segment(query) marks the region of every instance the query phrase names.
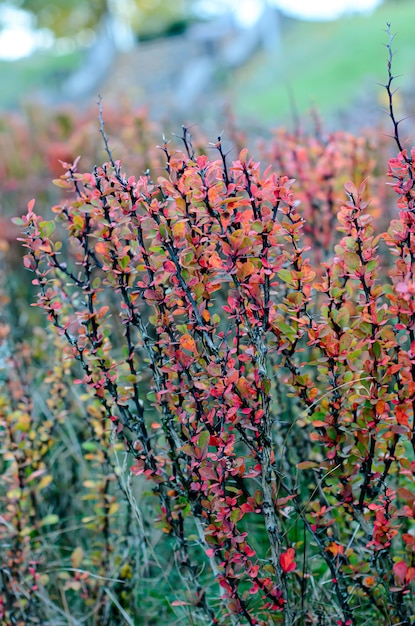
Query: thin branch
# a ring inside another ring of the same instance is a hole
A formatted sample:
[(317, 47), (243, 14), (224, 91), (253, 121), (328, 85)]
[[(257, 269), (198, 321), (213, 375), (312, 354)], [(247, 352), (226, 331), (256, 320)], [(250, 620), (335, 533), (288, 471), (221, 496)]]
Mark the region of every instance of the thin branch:
[[(391, 23), (388, 22), (385, 31), (387, 33), (389, 40), (385, 45), (388, 51), (387, 67), (388, 77), (388, 81), (384, 86), (386, 90), (388, 98), (388, 113), (393, 125), (394, 131), (393, 139), (394, 139), (400, 152), (403, 153), (404, 149), (402, 145), (399, 133), (399, 125), (403, 120), (397, 120), (395, 115), (393, 99), (397, 90), (392, 88), (392, 84), (395, 79), (398, 78), (398, 75), (393, 75), (392, 70), (392, 66), (394, 54), (392, 47), (393, 41), (395, 37), (391, 32)], [(408, 164), (412, 164), (412, 159), (404, 155), (405, 160)]]

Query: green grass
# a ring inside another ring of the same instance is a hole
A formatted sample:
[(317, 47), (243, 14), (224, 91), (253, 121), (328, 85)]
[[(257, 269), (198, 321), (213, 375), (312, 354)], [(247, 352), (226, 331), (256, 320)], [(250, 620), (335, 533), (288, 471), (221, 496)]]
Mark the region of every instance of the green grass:
[[(415, 2), (411, 0), (388, 0), (373, 15), (348, 17), (332, 22), (305, 22), (284, 19), (282, 25), (282, 40), (279, 49), (274, 52), (260, 52), (243, 68), (233, 73), (226, 88), (233, 107), (242, 118), (252, 118), (265, 123), (285, 121), (291, 114), (292, 98), (300, 115), (315, 105), (327, 120), (333, 111), (346, 110), (356, 99), (367, 93), (374, 109), (381, 103), (382, 89), (375, 84), (386, 80), (386, 52), (383, 44), (388, 40), (384, 30), (387, 22), (392, 22), (392, 31), (397, 33), (394, 47), (397, 52), (394, 63), (394, 72), (404, 74), (398, 83), (404, 87), (415, 71), (415, 46), (413, 32), (415, 21)], [(46, 89), (55, 90), (66, 76), (79, 65), (82, 56), (80, 52), (64, 56), (43, 53), (14, 62), (0, 62), (0, 109), (11, 109)]]
[(245, 117), (254, 117), (267, 121), (287, 118), (291, 109), (290, 98), (293, 98), (300, 115), (314, 105), (325, 117), (335, 110), (345, 109), (366, 92), (374, 95), (374, 108), (382, 101), (382, 89), (375, 83), (385, 82), (387, 52), (383, 45), (388, 40), (385, 31), (387, 21), (392, 23), (392, 32), (397, 34), (393, 45), (397, 53), (394, 59), (394, 74), (404, 74), (398, 83), (402, 86), (409, 82), (415, 67), (415, 48), (413, 26), (415, 22), (415, 3), (411, 0), (386, 1), (373, 15), (348, 17), (331, 22), (290, 22), (283, 33), (280, 49), (273, 53), (260, 52), (248, 66), (238, 72), (230, 89), (231, 97), (239, 114)]
[(64, 78), (79, 65), (82, 55), (78, 52), (65, 55), (57, 55), (50, 53), (38, 53), (32, 56), (15, 61), (0, 61), (0, 109), (12, 109), (32, 98), (38, 92), (58, 87)]

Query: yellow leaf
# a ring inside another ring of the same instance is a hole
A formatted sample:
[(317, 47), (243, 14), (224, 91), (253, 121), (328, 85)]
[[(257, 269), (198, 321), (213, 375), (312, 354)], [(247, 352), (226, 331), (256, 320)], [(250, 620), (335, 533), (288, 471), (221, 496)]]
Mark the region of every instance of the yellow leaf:
[(177, 198), (176, 201), (176, 206), (178, 210), (184, 212), (186, 208), (186, 201), (182, 198)]
[(90, 480), (86, 480), (83, 482), (83, 486), (88, 489), (95, 489), (97, 485), (98, 484), (94, 481)]
[(124, 579), (131, 579), (133, 575), (133, 571), (130, 564), (129, 563), (125, 563), (127, 564), (124, 564), (120, 571), (120, 577)]
[(73, 569), (74, 568), (79, 568), (82, 562), (84, 554), (83, 550), (79, 545), (72, 553), (70, 557)]
[(56, 186), (65, 189), (70, 189), (72, 188), (72, 184), (71, 182), (59, 179), (55, 179), (51, 182)]
[(12, 416), (16, 421), (16, 426), (17, 430), (24, 432), (28, 432), (30, 430), (31, 422), (31, 418), (29, 414), (25, 412), (17, 411), (15, 411), (12, 415)]
[(252, 391), (248, 383), (247, 379), (243, 376), (241, 376), (238, 381), (236, 385), (237, 388), (243, 397), (248, 397), (252, 395)]
[(184, 237), (186, 232), (186, 228), (184, 223), (182, 222), (176, 222), (173, 226), (172, 230), (175, 237), (179, 238), (179, 239)]
[(65, 590), (68, 589), (72, 589), (72, 590), (77, 592), (78, 591), (81, 589), (82, 585), (80, 581), (68, 581), (65, 585)]
[(119, 509), (119, 503), (114, 502), (114, 503), (111, 504), (108, 511), (108, 514), (111, 515), (115, 514)]
[(49, 485), (52, 481), (52, 476), (50, 475), (45, 475), (47, 476), (43, 476), (37, 485), (37, 490), (40, 491)]
[(47, 515), (42, 519), (41, 524), (42, 526), (47, 525), (53, 525), (58, 523), (59, 521), (59, 516), (55, 514), (50, 514), (48, 515)]
[(21, 489), (17, 488), (16, 488), (7, 492), (6, 497), (9, 500), (19, 500), (21, 497)]
[(255, 271), (255, 267), (252, 262), (248, 260), (239, 267), (237, 271), (237, 275), (238, 279), (242, 281), (247, 277), (252, 275)]

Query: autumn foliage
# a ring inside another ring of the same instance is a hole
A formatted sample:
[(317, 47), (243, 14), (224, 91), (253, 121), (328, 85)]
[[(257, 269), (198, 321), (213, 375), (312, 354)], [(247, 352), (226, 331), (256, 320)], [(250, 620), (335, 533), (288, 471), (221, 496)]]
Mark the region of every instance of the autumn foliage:
[[(218, 160), (192, 154), (187, 134), (188, 154), (165, 150), (168, 175), (153, 183), (147, 175), (136, 179), (123, 173), (119, 162), (108, 163), (84, 175), (72, 164), (57, 183), (69, 191), (71, 199), (53, 208), (55, 220), (45, 221), (34, 212), (33, 202), (22, 222), (25, 229), (26, 267), (34, 271), (41, 306), (67, 343), (67, 357), (78, 362), (83, 374), (75, 382), (92, 391), (134, 460), (130, 471), (151, 481), (160, 501), (159, 524), (177, 541), (182, 567), (195, 575), (194, 608), (209, 620), (265, 624), (272, 613), (289, 623), (302, 607), (309, 620), (318, 615), (314, 586), (329, 576), (321, 593), (332, 601), (341, 623), (353, 623), (368, 610), (410, 624), (413, 582), (414, 455), (412, 297), (412, 159), (405, 152), (390, 161), (390, 174), (399, 197), (399, 213), (387, 232), (377, 234), (364, 197), (365, 185), (345, 184), (346, 199), (336, 210), (340, 240), (318, 274), (313, 268), (313, 250), (303, 244), (305, 222), (289, 178), (268, 168), (265, 172), (244, 152), (228, 166), (218, 142)], [(222, 590), (220, 605), (198, 583), (192, 551), (204, 553)], [(387, 278), (380, 268), (382, 242), (396, 258)], [(61, 253), (67, 237), (71, 248)]]
[[(225, 154), (220, 136), (207, 155), (194, 148), (188, 130), (183, 128), (182, 147), (160, 146), (165, 168), (163, 175), (132, 175), (128, 163), (113, 159), (101, 115), (101, 128), (108, 161), (83, 173), (78, 161), (63, 163), (64, 174), (54, 182), (64, 196), (44, 219), (30, 201), (26, 215), (13, 221), (23, 230), (24, 266), (32, 272), (39, 306), (56, 332), (38, 341), (39, 360), (49, 353), (48, 394), (40, 411), (33, 395), (33, 376), (22, 386), (25, 353), (9, 354), (1, 408), (2, 458), (8, 484), (0, 526), (3, 544), (0, 613), (4, 624), (50, 623), (51, 602), (64, 617), (70, 615), (65, 593), (81, 596), (91, 624), (160, 624), (140, 617), (138, 564), (146, 551), (130, 546), (133, 537), (148, 541), (149, 528), (155, 527), (164, 550), (173, 550), (174, 588), (166, 592), (170, 619), (185, 618), (189, 623), (226, 625), (311, 624), (319, 625), (414, 624), (415, 614), (415, 150), (400, 149), (383, 177), (376, 174), (372, 140), (339, 133), (324, 137), (281, 134), (259, 148), (270, 165), (263, 167), (243, 149), (234, 160)], [(85, 505), (94, 507), (90, 516), (66, 506), (83, 530), (92, 530), (97, 545), (92, 551), (72, 538), (62, 556), (70, 559), (62, 596), (52, 585), (49, 561), (41, 556), (45, 530), (56, 525), (65, 534), (65, 504), (57, 515), (48, 490), (60, 488), (51, 468), (56, 437), (72, 420), (82, 448), (77, 458), (90, 465), (94, 479), (77, 480)], [(133, 490), (142, 489), (147, 532), (132, 531), (134, 515), (141, 529), (144, 521)], [(388, 182), (397, 198), (391, 216), (381, 186)], [(140, 578), (151, 576), (143, 567)]]

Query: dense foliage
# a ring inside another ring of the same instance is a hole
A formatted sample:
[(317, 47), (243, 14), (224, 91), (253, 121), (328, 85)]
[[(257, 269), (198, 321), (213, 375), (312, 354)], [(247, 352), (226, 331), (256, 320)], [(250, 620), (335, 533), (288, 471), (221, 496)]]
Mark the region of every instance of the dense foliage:
[[(268, 166), (262, 167), (243, 148), (234, 160), (225, 155), (221, 136), (206, 155), (183, 128), (181, 150), (164, 143), (145, 174), (132, 175), (127, 151), (124, 164), (112, 157), (101, 114), (101, 131), (108, 162), (82, 173), (78, 159), (63, 164), (64, 174), (54, 182), (59, 193), (51, 215), (41, 218), (32, 199), (24, 216), (13, 221), (23, 232), (24, 266), (33, 273), (38, 307), (46, 313), (50, 330), (34, 329), (24, 343), (16, 343), (6, 283), (2, 285), (0, 416), (2, 484), (0, 615), (3, 624), (145, 624), (174, 623), (235, 625), (300, 624), (414, 624), (415, 556), (415, 218), (415, 151), (403, 149), (391, 107), (398, 155), (390, 159), (387, 173), (380, 173), (374, 136), (356, 138), (345, 133), (294, 134), (282, 131), (258, 148)], [(388, 179), (398, 200), (392, 209), (382, 188)]]

